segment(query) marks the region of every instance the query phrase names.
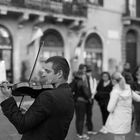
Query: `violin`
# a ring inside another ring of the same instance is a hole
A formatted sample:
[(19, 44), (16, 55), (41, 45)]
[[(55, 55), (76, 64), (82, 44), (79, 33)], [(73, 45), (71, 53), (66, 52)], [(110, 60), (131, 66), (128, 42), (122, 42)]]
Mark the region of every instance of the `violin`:
[[(12, 89), (12, 95), (15, 96), (21, 96), (22, 98), (20, 102), (19, 107), (20, 109), (23, 100), (24, 98), (24, 96), (32, 96), (30, 97), (35, 98), (44, 90), (51, 89), (53, 88), (48, 87), (46, 88), (47, 85), (43, 86), (41, 85), (37, 85), (31, 84), (31, 79), (36, 65), (39, 54), (41, 49), (44, 45), (44, 41), (42, 42), (40, 42), (40, 44), (38, 52), (33, 66), (28, 82), (23, 82), (15, 84), (7, 84), (8, 87)], [(0, 86), (2, 87), (3, 85), (2, 83)]]
[[(4, 82), (7, 83), (7, 87), (10, 88), (11, 88), (12, 92), (12, 95), (15, 96), (29, 96), (33, 98), (36, 98), (42, 91), (46, 90), (50, 90), (54, 87), (52, 85), (48, 85), (38, 84), (32, 82), (28, 83), (30, 82), (22, 82), (14, 84), (9, 84), (11, 83)], [(3, 84), (0, 84), (0, 87), (3, 87)]]

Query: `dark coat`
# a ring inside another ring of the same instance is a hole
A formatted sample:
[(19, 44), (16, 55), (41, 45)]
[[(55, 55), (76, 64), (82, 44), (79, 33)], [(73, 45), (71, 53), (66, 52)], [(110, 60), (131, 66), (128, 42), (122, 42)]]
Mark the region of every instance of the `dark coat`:
[(133, 77), (130, 71), (128, 70), (124, 70), (122, 73), (122, 74), (126, 81), (126, 83), (132, 86), (134, 81)]
[(109, 101), (110, 96), (110, 92), (112, 91), (113, 86), (111, 82), (106, 86), (103, 85), (103, 81), (102, 80), (98, 83), (97, 88), (97, 92), (95, 96), (95, 98), (99, 104), (99, 105), (103, 106), (107, 106)]
[(82, 98), (83, 98), (84, 101), (89, 102), (91, 95), (91, 94), (88, 87), (82, 79), (77, 73), (74, 78), (70, 84), (70, 86), (72, 90), (75, 102), (76, 102), (79, 97)]
[[(136, 91), (140, 91), (140, 84), (138, 82), (134, 82), (132, 88), (132, 90)], [(140, 102), (138, 102), (134, 100), (133, 101), (135, 111), (140, 111)]]
[(22, 139), (23, 140), (64, 140), (67, 134), (70, 124), (71, 121), (73, 117), (74, 111), (74, 106), (73, 97), (70, 88), (68, 84), (64, 84), (59, 86), (59, 87), (55, 89), (49, 90), (43, 92), (36, 98), (34, 102), (25, 114), (22, 114), (17, 106), (15, 101), (12, 97), (2, 102), (1, 104), (4, 114), (16, 128), (20, 134), (23, 134)]

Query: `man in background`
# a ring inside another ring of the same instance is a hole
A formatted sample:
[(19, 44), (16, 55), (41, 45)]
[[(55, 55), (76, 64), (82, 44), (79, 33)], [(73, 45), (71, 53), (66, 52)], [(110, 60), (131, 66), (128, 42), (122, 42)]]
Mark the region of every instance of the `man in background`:
[(90, 99), (88, 103), (87, 102), (86, 113), (86, 119), (87, 133), (90, 134), (98, 134), (96, 133), (98, 132), (94, 131), (94, 128), (92, 120), (92, 112), (94, 101), (94, 97), (96, 93), (97, 82), (95, 78), (92, 77), (92, 70), (90, 66), (87, 66), (87, 68), (86, 72), (87, 76), (88, 90), (90, 94)]

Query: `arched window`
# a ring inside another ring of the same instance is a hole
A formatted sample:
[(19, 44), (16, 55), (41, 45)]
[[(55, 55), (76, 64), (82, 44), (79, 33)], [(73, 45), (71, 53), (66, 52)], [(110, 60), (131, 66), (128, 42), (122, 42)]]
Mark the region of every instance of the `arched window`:
[(85, 48), (90, 49), (96, 49), (101, 50), (102, 48), (102, 43), (101, 38), (97, 35), (99, 34), (93, 33), (91, 34), (87, 37), (86, 42)]
[(41, 39), (41, 41), (44, 41), (44, 46), (42, 50), (42, 58), (47, 58), (51, 56), (57, 55), (62, 56), (64, 55), (64, 49), (63, 51), (64, 46), (64, 42), (62, 37), (60, 33), (56, 30), (52, 29), (49, 29), (45, 31), (44, 35)]
[(93, 69), (93, 73), (96, 78), (98, 78), (98, 77), (100, 74), (102, 70), (102, 41), (99, 35), (95, 33), (93, 33), (89, 35), (86, 40), (85, 45), (85, 62), (87, 65), (91, 65), (92, 69)]

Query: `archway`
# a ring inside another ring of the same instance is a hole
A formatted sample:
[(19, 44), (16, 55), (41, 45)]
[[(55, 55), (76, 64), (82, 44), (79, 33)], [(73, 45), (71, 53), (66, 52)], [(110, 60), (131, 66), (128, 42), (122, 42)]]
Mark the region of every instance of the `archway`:
[(41, 41), (44, 41), (44, 46), (41, 53), (41, 57), (44, 59), (48, 58), (48, 57), (56, 55), (61, 56), (65, 55), (64, 54), (64, 43), (63, 39), (61, 35), (57, 30), (53, 29), (49, 29), (45, 31), (43, 37), (42, 36)]
[(89, 35), (88, 36), (85, 42), (85, 53), (84, 58), (85, 56), (85, 62), (86, 64), (91, 66), (93, 71), (93, 76), (97, 78), (98, 79), (100, 74), (102, 70), (102, 47), (103, 49), (102, 41), (100, 37), (97, 33), (92, 33)]
[(6, 69), (6, 73), (7, 79), (10, 83), (11, 82), (13, 81), (13, 65), (12, 67), (13, 62), (12, 59), (13, 61), (12, 57), (13, 45), (12, 47), (13, 42), (12, 44), (12, 38), (10, 33), (7, 28), (2, 25), (0, 25), (0, 60), (4, 60)]
[[(32, 77), (32, 81), (36, 83), (37, 84), (41, 84), (39, 83), (45, 84), (47, 84), (43, 82), (47, 82), (42, 79), (44, 78), (41, 78), (42, 72), (40, 68), (46, 59), (52, 56), (63, 56), (64, 54), (64, 43), (63, 39), (61, 35), (57, 30), (53, 29), (49, 29), (45, 31), (43, 36), (42, 36), (40, 41), (40, 45), (42, 45), (42, 41), (43, 43), (44, 41), (43, 46), (40, 51), (39, 57), (39, 61), (37, 63), (35, 68), (35, 72), (33, 73), (37, 73)], [(23, 64), (24, 67), (27, 67), (25, 66), (27, 65)]]
[(133, 30), (129, 30), (126, 35), (126, 48), (125, 46), (126, 50), (126, 63), (127, 61), (130, 65), (131, 70), (133, 73), (133, 71), (137, 65), (137, 32)]

